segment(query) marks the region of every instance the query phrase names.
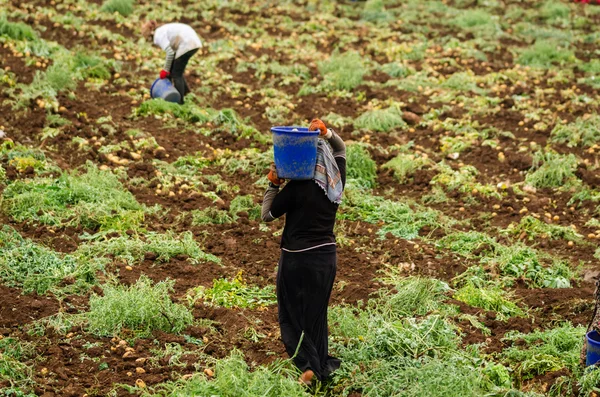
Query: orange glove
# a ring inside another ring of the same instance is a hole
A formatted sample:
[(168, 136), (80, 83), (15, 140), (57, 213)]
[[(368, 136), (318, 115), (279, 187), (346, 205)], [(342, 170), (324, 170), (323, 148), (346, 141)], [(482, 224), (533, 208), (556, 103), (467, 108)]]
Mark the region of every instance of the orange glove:
[(285, 179), (278, 178), (277, 171), (275, 165), (276, 164), (272, 164), (270, 168), (270, 170), (267, 176), (267, 177), (272, 184), (278, 186), (284, 183)]
[(327, 134), (327, 128), (323, 122), (319, 119), (313, 119), (309, 127), (309, 131), (314, 131), (319, 130), (320, 132), (319, 136), (323, 136)]

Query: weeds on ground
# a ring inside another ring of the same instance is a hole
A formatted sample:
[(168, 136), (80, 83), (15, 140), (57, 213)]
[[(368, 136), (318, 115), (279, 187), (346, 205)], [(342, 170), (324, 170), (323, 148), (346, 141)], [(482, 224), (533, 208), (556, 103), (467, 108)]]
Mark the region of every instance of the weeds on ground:
[(60, 284), (68, 281), (69, 286), (62, 288), (71, 292), (83, 291), (96, 282), (96, 272), (102, 268), (102, 262), (92, 258), (84, 259), (76, 255), (67, 255), (58, 253), (22, 237), (16, 231), (5, 225), (0, 231), (0, 277), (7, 286), (18, 287), (22, 288), (24, 293), (35, 293), (42, 294), (53, 288), (58, 293), (55, 288)]
[(582, 236), (576, 232), (573, 228), (547, 223), (531, 216), (524, 216), (516, 226), (513, 222), (505, 229), (502, 232), (506, 234), (517, 236), (522, 236), (523, 232), (527, 236), (529, 240), (534, 240), (538, 237), (554, 239), (564, 239), (574, 241), (581, 240)]
[(102, 241), (97, 241), (80, 245), (77, 251), (78, 254), (90, 258), (110, 255), (116, 259), (121, 259), (126, 261), (131, 264), (142, 261), (147, 253), (152, 253), (156, 255), (156, 260), (160, 262), (166, 262), (179, 255), (185, 255), (191, 263), (210, 262), (220, 264), (220, 259), (213, 255), (205, 253), (194, 239), (191, 232), (185, 232), (178, 236), (171, 232), (168, 232), (164, 234), (152, 232), (145, 233), (147, 234), (136, 236), (123, 236), (115, 237)]
[(441, 162), (436, 165), (438, 172), (432, 179), (430, 183), (432, 185), (439, 185), (444, 186), (447, 191), (458, 191), (462, 193), (473, 194), (480, 194), (486, 196), (491, 196), (501, 198), (495, 186), (491, 185), (484, 185), (476, 181), (476, 178), (479, 173), (475, 167), (467, 165), (455, 170), (445, 163)]
[(381, 168), (392, 170), (399, 182), (403, 183), (407, 181), (408, 177), (412, 176), (416, 171), (421, 169), (432, 162), (428, 158), (413, 154), (400, 153), (393, 159), (384, 164)]
[(0, 36), (5, 36), (15, 40), (22, 40), (35, 41), (39, 39), (36, 33), (32, 27), (24, 23), (20, 22), (11, 22), (7, 20), (6, 15), (0, 15)]
[(364, 145), (357, 144), (347, 145), (346, 155), (347, 167), (347, 180), (351, 179), (360, 186), (366, 188), (374, 188), (376, 184), (376, 180), (377, 176), (376, 172), (377, 168), (376, 162), (372, 159), (368, 151)]
[(585, 147), (589, 147), (594, 145), (600, 143), (600, 115), (593, 115), (585, 119), (581, 117), (569, 124), (558, 124), (552, 131), (551, 136), (551, 140), (557, 143), (566, 144), (570, 147), (576, 147), (580, 146)]
[(380, 281), (393, 288), (396, 292), (392, 294), (385, 290), (380, 291), (382, 299), (386, 298), (388, 308), (384, 310), (391, 310), (391, 315), (410, 316), (423, 316), (436, 311), (443, 309), (442, 301), (446, 298), (450, 288), (447, 283), (441, 281), (436, 279), (419, 277), (403, 277), (396, 268), (390, 267), (384, 271), (384, 276), (378, 279)]
[(457, 15), (452, 21), (452, 24), (462, 29), (469, 30), (480, 27), (488, 25), (493, 24), (493, 18), (491, 14), (484, 10), (480, 9), (468, 9), (462, 10)]
[(396, 128), (404, 129), (408, 126), (402, 117), (402, 110), (397, 106), (393, 105), (385, 109), (377, 109), (369, 110), (359, 116), (354, 123), (357, 128), (369, 131), (384, 132), (388, 132)]
[(231, 201), (230, 206), (230, 214), (235, 222), (239, 217), (238, 213), (242, 212), (246, 212), (249, 219), (254, 220), (260, 219), (261, 215), (261, 206), (255, 202), (253, 195), (246, 195), (244, 196), (237, 196)]
[(362, 60), (361, 55), (353, 51), (349, 51), (341, 54), (337, 51), (332, 54), (330, 58), (318, 64), (319, 72), (323, 75), (325, 84), (330, 85), (337, 89), (352, 90), (362, 83), (363, 77), (367, 70)]
[(217, 149), (214, 153), (214, 164), (223, 168), (226, 172), (231, 173), (242, 170), (250, 173), (256, 176), (261, 175), (267, 175), (270, 164), (273, 162), (273, 147), (266, 151), (261, 151), (257, 149), (250, 148), (235, 152), (228, 149), (223, 150)]
[(367, 0), (362, 11), (361, 15), (361, 19), (371, 22), (387, 22), (393, 20), (394, 16), (390, 12), (386, 11), (385, 5), (383, 0)]
[(589, 397), (593, 396), (600, 391), (599, 387), (600, 383), (600, 372), (596, 366), (590, 366), (585, 369), (583, 375), (579, 378), (578, 382), (579, 390), (579, 396), (584, 397)]
[(392, 62), (382, 65), (381, 70), (385, 73), (389, 75), (394, 78), (403, 78), (413, 74), (416, 72), (413, 68), (407, 65), (400, 63)]
[(192, 219), (192, 225), (196, 226), (200, 226), (210, 224), (228, 224), (233, 222), (233, 218), (228, 211), (222, 210), (212, 207), (208, 207), (202, 210), (195, 210), (191, 211)]
[(133, 11), (133, 0), (108, 0), (103, 3), (101, 9), (102, 11), (112, 13), (117, 12), (125, 17), (129, 16)]
[(194, 318), (191, 312), (186, 306), (172, 302), (169, 294), (173, 292), (174, 280), (166, 280), (154, 284), (152, 280), (143, 274), (135, 284), (128, 287), (116, 284), (103, 284), (103, 296), (93, 294), (89, 299), (90, 309), (86, 315), (88, 322), (88, 331), (99, 336), (109, 336), (118, 335), (126, 331), (136, 337), (149, 337), (153, 331), (158, 330), (174, 333), (179, 333), (192, 323)]
[(517, 243), (507, 246), (499, 243), (493, 238), (483, 233), (471, 231), (472, 232), (457, 232), (448, 234), (436, 242), (437, 247), (448, 249), (463, 256), (477, 258), (487, 271), (498, 272), (503, 276), (502, 282), (510, 285), (517, 279), (523, 279), (533, 287), (554, 288), (568, 288), (574, 275), (567, 264), (545, 255), (521, 243)]
[(82, 52), (77, 52), (73, 57), (74, 68), (79, 71), (82, 79), (93, 78), (105, 80), (111, 78), (111, 69), (117, 68), (117, 64), (112, 61), (108, 61), (102, 57)]
[(29, 148), (21, 145), (16, 145), (11, 141), (4, 141), (0, 147), (0, 161), (6, 161), (9, 166), (13, 166), (20, 172), (25, 171), (28, 167), (32, 167), (37, 173), (48, 170), (50, 166), (44, 154), (41, 150)]
[(251, 370), (245, 361), (241, 352), (235, 350), (229, 357), (218, 360), (214, 359), (209, 361), (214, 369), (214, 377), (209, 377), (203, 373), (198, 373), (186, 380), (164, 383), (154, 388), (151, 393), (144, 392), (143, 396), (186, 396), (190, 395), (201, 396), (211, 396), (234, 397), (242, 396), (251, 397), (309, 396), (304, 387), (297, 382), (298, 373), (289, 360), (283, 361), (278, 360), (267, 366), (259, 366)]
[(551, 22), (562, 19), (569, 18), (570, 10), (569, 6), (559, 1), (553, 0), (547, 0), (540, 8), (540, 13), (541, 17)]
[(211, 123), (218, 127), (214, 130), (215, 132), (222, 131), (226, 131), (237, 137), (238, 139), (243, 138), (247, 138), (254, 139), (263, 144), (268, 142), (269, 140), (268, 136), (260, 132), (252, 126), (248, 125), (241, 121), (239, 115), (232, 109), (222, 109), (215, 114), (211, 121)]
[(353, 187), (350, 183), (345, 191), (345, 199), (342, 205), (343, 212), (339, 215), (341, 219), (360, 220), (370, 223), (379, 224), (383, 223), (377, 233), (383, 237), (390, 232), (393, 236), (406, 239), (413, 239), (417, 237), (421, 228), (428, 226), (433, 229), (441, 226), (442, 218), (441, 213), (435, 210), (429, 208), (417, 206), (414, 210), (406, 203), (388, 200), (355, 187)]
[(188, 291), (187, 298), (191, 306), (200, 299), (206, 303), (211, 305), (230, 308), (247, 308), (251, 309), (268, 306), (276, 303), (275, 289), (273, 285), (269, 285), (263, 288), (253, 285), (248, 285), (243, 279), (241, 270), (234, 279), (214, 279), (212, 288), (208, 289), (200, 286)]
[(522, 65), (543, 68), (548, 68), (554, 65), (563, 65), (567, 63), (574, 62), (576, 59), (573, 52), (556, 42), (548, 40), (537, 40), (534, 45), (524, 50), (519, 56), (517, 62)]
[(32, 100), (38, 99), (38, 106), (45, 108), (52, 107), (55, 112), (58, 112), (58, 108), (57, 95), (63, 91), (72, 90), (77, 86), (77, 81), (91, 77), (105, 79), (111, 76), (109, 69), (114, 69), (118, 68), (116, 61), (109, 61), (97, 56), (86, 54), (81, 52), (74, 55), (70, 52), (64, 49), (59, 49), (53, 56), (53, 63), (44, 72), (36, 71), (32, 84), (17, 84), (18, 92), (12, 91), (12, 95), (15, 100), (15, 106), (18, 108), (26, 108)]
[(107, 171), (101, 171), (94, 165), (88, 163), (85, 174), (78, 175), (74, 172), (70, 173), (65, 172), (57, 178), (37, 178), (25, 181), (21, 180), (12, 183), (4, 190), (1, 203), (4, 211), (18, 221), (37, 221), (44, 224), (55, 226), (80, 225), (85, 228), (104, 231), (111, 230), (119, 230), (138, 229), (144, 218), (144, 214), (158, 209), (150, 209), (138, 203), (133, 195), (125, 189), (115, 175)]
[(215, 111), (212, 109), (204, 109), (199, 107), (193, 103), (193, 94), (191, 94), (186, 97), (186, 102), (182, 105), (165, 101), (161, 99), (153, 99), (145, 101), (137, 108), (133, 111), (135, 116), (141, 116), (156, 115), (163, 116), (167, 115), (187, 123), (208, 123), (215, 115)]
[[(402, 285), (423, 299), (415, 299), (412, 293), (399, 290), (385, 292), (365, 305), (356, 307), (342, 305), (331, 308), (329, 316), (332, 334), (330, 347), (342, 361), (342, 366), (334, 375), (336, 385), (333, 390), (347, 395), (354, 391), (360, 391), (362, 395), (371, 397), (436, 395), (461, 396), (481, 396), (487, 392), (510, 388), (510, 376), (506, 367), (485, 362), (475, 349), (461, 350), (456, 328), (435, 310), (443, 308), (445, 284), (438, 281), (414, 278)], [(418, 313), (427, 315), (418, 319), (407, 317)], [(424, 295), (423, 291), (435, 291), (434, 295)], [(446, 371), (450, 366), (453, 371)]]
[(506, 297), (506, 293), (499, 287), (490, 286), (485, 288), (481, 287), (477, 287), (469, 282), (455, 293), (454, 298), (471, 306), (493, 311), (497, 313), (499, 321), (514, 316), (524, 316), (525, 312), (513, 302)]
[[(166, 359), (169, 366), (178, 367), (184, 367), (188, 364), (180, 360), (184, 355), (188, 357), (193, 356), (197, 356), (200, 354), (196, 351), (191, 351), (186, 349), (179, 343), (174, 342), (172, 343), (165, 343), (164, 348), (158, 349), (151, 349), (153, 356), (148, 359), (151, 365), (158, 367), (160, 362), (161, 361)], [(203, 343), (200, 339), (199, 343)], [(198, 367), (195, 368), (198, 370)]]
[(74, 327), (80, 327), (86, 323), (86, 313), (71, 314), (61, 309), (59, 312), (53, 315), (39, 319), (33, 322), (27, 329), (29, 335), (41, 336), (45, 335), (48, 329), (50, 329), (55, 333), (62, 335), (66, 335)]
[[(35, 351), (32, 344), (24, 342), (12, 337), (7, 337), (0, 340), (0, 384), (7, 384), (14, 388), (29, 388), (32, 383), (33, 372), (31, 367), (24, 363), (34, 355)], [(6, 396), (17, 395), (16, 390), (18, 389), (13, 389), (16, 393), (11, 393), (0, 385), (0, 395)]]
[(581, 326), (575, 327), (567, 322), (556, 328), (541, 331), (537, 331), (527, 334), (516, 332), (511, 332), (505, 336), (504, 340), (513, 342), (520, 341), (519, 345), (511, 346), (500, 353), (501, 360), (512, 368), (518, 380), (522, 381), (548, 372), (560, 370), (565, 368), (577, 375), (581, 373), (579, 362), (585, 327)]
[(525, 181), (528, 185), (538, 188), (555, 188), (564, 186), (570, 182), (575, 178), (575, 172), (577, 168), (578, 162), (577, 158), (573, 154), (563, 155), (552, 152), (548, 152), (544, 153), (540, 151), (535, 153), (533, 157), (533, 164), (532, 169), (534, 171), (527, 174)]

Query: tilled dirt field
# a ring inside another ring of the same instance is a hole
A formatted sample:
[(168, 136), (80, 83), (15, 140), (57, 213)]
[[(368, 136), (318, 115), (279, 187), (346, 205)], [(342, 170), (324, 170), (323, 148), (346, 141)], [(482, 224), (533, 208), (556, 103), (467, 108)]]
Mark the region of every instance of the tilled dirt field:
[[(24, 88), (49, 67), (35, 64), (41, 58), (9, 46), (14, 41), (4, 34), (0, 54), (4, 71), (0, 96), (0, 140), (40, 150), (56, 168), (49, 171), (20, 166), (7, 156), (0, 157), (6, 177), (1, 193), (11, 184), (80, 168), (88, 162), (115, 173), (140, 204), (160, 207), (162, 211), (144, 215), (140, 231), (179, 234), (189, 232), (206, 253), (216, 255), (222, 263), (193, 263), (182, 253), (162, 262), (150, 251), (134, 265), (113, 256), (99, 276), (100, 283), (82, 294), (26, 293), (19, 287), (0, 284), (0, 336), (31, 343), (34, 351), (26, 361), (31, 368), (31, 391), (40, 396), (130, 395), (120, 384), (133, 386), (138, 378), (149, 386), (205, 370), (209, 365), (197, 352), (200, 339), (203, 354), (222, 359), (237, 347), (251, 365), (266, 364), (286, 355), (279, 337), (276, 304), (250, 309), (216, 307), (200, 301), (192, 306), (196, 323), (178, 334), (155, 331), (152, 337), (123, 343), (129, 336), (97, 337), (80, 324), (60, 333), (42, 321), (52, 315), (87, 313), (91, 294), (102, 295), (102, 283), (114, 276), (119, 284), (133, 285), (143, 273), (154, 281), (175, 280), (172, 299), (183, 303), (190, 288), (212, 286), (215, 279), (234, 278), (240, 271), (246, 283), (260, 287), (274, 286), (282, 222), (264, 225), (244, 211), (232, 224), (195, 224), (192, 212), (211, 207), (228, 212), (235, 197), (250, 195), (257, 205), (262, 199), (264, 177), (250, 166), (229, 170), (216, 160), (198, 172), (202, 187), (186, 190), (181, 177), (165, 190), (168, 166), (187, 156), (213, 160), (228, 149), (234, 158), (251, 147), (263, 153), (271, 147), (267, 129), (276, 124), (302, 124), (318, 116), (334, 127), (348, 144), (363, 144), (377, 167), (374, 197), (420, 204), (458, 222), (451, 230), (484, 232), (508, 246), (519, 242), (566, 262), (574, 272), (568, 288), (534, 288), (524, 276), (503, 287), (528, 316), (497, 319), (497, 313), (447, 297), (463, 313), (477, 317), (489, 331), (488, 335), (465, 319), (457, 320), (464, 346), (481, 343), (486, 354), (500, 353), (512, 343), (503, 339), (508, 331), (532, 332), (565, 322), (587, 326), (593, 311), (594, 280), (600, 271), (598, 252), (599, 226), (589, 220), (599, 217), (599, 145), (568, 145), (552, 139), (556, 125), (568, 125), (598, 114), (600, 99), (597, 88), (588, 84), (586, 67), (598, 55), (591, 43), (600, 21), (600, 12), (570, 5), (570, 14), (563, 20), (546, 15), (535, 2), (500, 2), (496, 8), (461, 2), (425, 2), (417, 13), (431, 18), (414, 18), (416, 3), (387, 5), (388, 20), (371, 22), (358, 4), (290, 2), (284, 4), (174, 5), (173, 16), (166, 11), (161, 22), (180, 20), (194, 27), (206, 45), (190, 64), (186, 76), (195, 94), (194, 105), (218, 110), (233, 108), (241, 121), (266, 137), (243, 136), (212, 121), (191, 122), (162, 115), (135, 115), (160, 67), (162, 54), (139, 42), (139, 19), (157, 15), (151, 3), (139, 2), (131, 19), (99, 12), (99, 6), (83, 1), (15, 1), (4, 4), (9, 20), (30, 24), (41, 39), (74, 52), (88, 50), (119, 63), (105, 80), (80, 80), (73, 89), (56, 94), (57, 110), (33, 100), (20, 107), (14, 106)], [(363, 303), (384, 287), (380, 272), (391, 267), (406, 275), (431, 277), (453, 284), (458, 276), (478, 263), (478, 256), (463, 256), (437, 244), (451, 229), (425, 226), (411, 240), (380, 232), (386, 222), (346, 217), (338, 222), (338, 272), (331, 305)], [(4, 202), (0, 220), (25, 238), (62, 254), (73, 254), (85, 243), (84, 236), (101, 231), (79, 224), (57, 225), (13, 217)], [(523, 188), (536, 168), (535, 157), (540, 149), (577, 157), (572, 188), (551, 187)], [(527, 26), (547, 29), (548, 35), (569, 32), (568, 49), (574, 58), (537, 68), (527, 65), (521, 53), (535, 41)], [(361, 82), (350, 90), (331, 89), (318, 64), (336, 53), (354, 50), (366, 65)], [(582, 239), (503, 232), (530, 215), (549, 224), (576, 230)], [(460, 12), (482, 7), (489, 11), (498, 34), (459, 25), (447, 7)], [(396, 106), (403, 121), (385, 131), (360, 125), (361, 114)], [(431, 162), (402, 180), (385, 164), (403, 152), (425, 157)], [(473, 166), (475, 178), (451, 188), (439, 181), (441, 162), (454, 171)], [(526, 380), (522, 390), (548, 390), (556, 379), (571, 372), (562, 368)], [(58, 134), (45, 135), (53, 114), (67, 121)], [(130, 131), (140, 131), (155, 144), (133, 149), (139, 136)], [(156, 350), (178, 344), (184, 353), (157, 355)], [(497, 195), (486, 194), (472, 183), (493, 187)], [(596, 199), (572, 199), (583, 189)], [(84, 26), (58, 18), (67, 12)], [(390, 64), (407, 70), (394, 73), (381, 66)], [(445, 189), (443, 200), (423, 200), (440, 192)], [(248, 329), (264, 337), (248, 338)], [(585, 23), (576, 24), (573, 18), (585, 18)]]

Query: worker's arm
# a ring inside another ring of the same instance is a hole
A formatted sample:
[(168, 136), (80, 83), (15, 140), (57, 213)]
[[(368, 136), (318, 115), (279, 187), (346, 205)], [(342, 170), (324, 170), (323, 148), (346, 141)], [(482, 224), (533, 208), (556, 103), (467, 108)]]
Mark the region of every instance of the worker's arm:
[[(325, 137), (330, 144), (333, 150), (333, 155), (339, 170), (342, 181), (343, 186), (345, 187), (346, 179), (346, 148), (345, 144), (341, 138), (333, 130), (329, 129)], [(326, 137), (329, 136), (329, 138)]]
[(345, 144), (341, 138), (336, 132), (329, 128), (324, 136), (325, 139), (327, 139), (333, 150), (333, 155), (336, 159), (338, 157), (346, 158), (346, 148)]
[(175, 51), (170, 45), (165, 48), (166, 56), (164, 65), (163, 70), (170, 74), (171, 69), (175, 55)]
[(283, 189), (280, 196), (278, 196), (280, 188), (280, 186), (285, 180), (278, 178), (276, 169), (273, 164), (267, 177), (270, 181), (269, 186), (264, 194), (261, 212), (261, 219), (265, 222), (270, 222), (283, 215), (287, 210), (287, 205), (289, 201), (285, 196), (288, 195), (287, 189)]
[(271, 211), (272, 204), (275, 198), (279, 192), (279, 187), (275, 187), (269, 186), (265, 192), (263, 199), (261, 214), (261, 219), (265, 222), (270, 222), (276, 219), (272, 214)]

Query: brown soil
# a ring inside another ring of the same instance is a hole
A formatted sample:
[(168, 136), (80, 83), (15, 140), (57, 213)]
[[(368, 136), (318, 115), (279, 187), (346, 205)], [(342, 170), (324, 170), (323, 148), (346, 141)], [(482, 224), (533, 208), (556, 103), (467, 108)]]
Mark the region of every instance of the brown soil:
[(59, 303), (55, 298), (48, 296), (39, 296), (35, 294), (24, 295), (20, 289), (7, 287), (0, 284), (0, 294), (2, 297), (2, 305), (0, 305), (0, 322), (1, 334), (6, 336), (12, 332), (11, 328), (16, 328), (29, 323), (35, 320), (57, 313), (59, 309)]
[[(222, 202), (215, 203), (199, 194), (158, 195), (154, 159), (171, 162), (184, 155), (210, 155), (213, 149), (267, 148), (259, 144), (215, 129), (211, 137), (196, 133), (196, 126), (175, 127), (175, 123), (150, 117), (135, 118), (131, 115), (137, 105), (126, 91), (139, 91), (139, 77), (152, 81), (154, 73), (140, 70), (136, 61), (123, 61), (122, 78), (131, 82), (121, 85), (112, 78), (97, 91), (80, 84), (75, 91), (76, 99), (62, 93), (57, 99), (65, 109), (59, 114), (71, 122), (58, 137), (41, 142), (39, 136), (46, 123), (46, 111), (33, 103), (26, 109), (14, 110), (8, 102), (0, 103), (0, 122), (9, 139), (28, 146), (41, 148), (62, 169), (74, 169), (88, 161), (117, 168), (91, 141), (104, 138), (103, 145), (131, 143), (127, 130), (138, 129), (155, 138), (162, 149), (144, 149), (139, 160), (123, 149), (115, 154), (130, 161), (124, 168), (129, 177), (148, 181), (148, 187), (126, 186), (145, 205), (160, 204), (167, 213), (146, 218), (144, 226), (148, 231), (191, 231), (204, 250), (221, 258), (222, 265), (210, 263), (193, 264), (183, 255), (162, 263), (150, 254), (128, 271), (125, 263), (114, 261), (107, 266), (124, 285), (134, 283), (142, 273), (157, 281), (169, 278), (176, 280), (174, 299), (182, 299), (189, 288), (212, 285), (214, 279), (234, 277), (240, 270), (246, 282), (264, 287), (275, 283), (280, 241), (272, 235), (282, 227), (282, 222), (271, 224), (265, 232), (245, 214), (233, 225), (191, 226), (189, 211), (214, 206), (227, 210), (234, 195), (220, 192)], [(285, 355), (279, 336), (276, 306), (255, 310), (215, 308), (197, 302), (193, 310), (197, 320), (213, 320), (213, 327), (190, 327), (182, 333), (204, 342), (199, 346), (186, 337), (157, 332), (153, 338), (136, 340), (129, 358), (119, 341), (92, 336), (83, 329), (70, 330), (69, 336), (48, 332), (42, 338), (29, 335), (25, 330), (32, 322), (62, 311), (78, 314), (87, 310), (87, 296), (68, 296), (60, 303), (54, 296), (23, 295), (21, 290), (0, 285), (0, 334), (35, 342), (39, 360), (33, 361), (37, 395), (56, 396), (107, 395), (116, 383), (133, 385), (138, 378), (150, 386), (202, 370), (206, 367), (193, 353), (199, 350), (218, 358), (227, 356), (235, 347), (243, 351), (249, 363), (263, 364)], [(237, 62), (265, 58), (287, 65), (298, 61), (293, 51), (274, 46), (249, 46), (216, 65), (242, 87), (237, 98), (217, 86), (204, 99), (215, 109), (231, 108), (263, 133), (271, 128), (259, 90), (270, 86), (293, 98), (293, 117), (308, 120), (334, 112), (353, 121), (368, 108), (368, 101), (398, 101), (409, 115), (412, 129), (377, 134), (354, 130), (351, 121), (338, 130), (345, 140), (369, 142), (373, 147), (369, 149), (378, 166), (376, 194), (396, 200), (400, 197), (419, 201), (432, 191), (433, 170), (419, 170), (403, 184), (381, 166), (398, 153), (379, 150), (412, 141), (438, 162), (445, 158), (438, 151), (443, 132), (418, 124), (419, 118), (441, 105), (422, 92), (407, 92), (383, 85), (393, 79), (374, 68), (348, 98), (313, 94), (298, 98), (299, 83), (285, 84), (280, 76), (267, 74), (263, 80), (255, 76), (255, 69), (237, 73)], [(598, 96), (590, 87), (581, 84), (551, 83), (550, 71), (535, 86), (509, 82), (491, 95), (501, 101), (495, 112), (472, 116), (482, 126), (513, 133), (517, 139), (498, 136), (499, 149), (478, 145), (462, 152), (457, 160), (445, 159), (455, 170), (462, 164), (475, 166), (479, 183), (521, 182), (532, 165), (532, 151), (519, 150), (533, 142), (546, 147), (555, 120), (548, 120), (548, 127), (539, 132), (520, 110), (514, 95), (535, 98), (539, 90), (555, 89), (544, 98), (555, 115), (568, 121), (598, 110), (596, 105), (566, 101), (559, 92), (572, 89), (591, 97)], [(338, 272), (331, 300), (333, 304), (364, 302), (384, 285), (376, 279), (387, 266), (402, 270), (402, 274), (435, 277), (449, 282), (473, 263), (418, 239), (410, 241), (376, 233), (381, 225), (344, 221), (343, 242), (338, 249)], [(501, 322), (495, 314), (449, 299), (463, 313), (477, 315), (492, 335), (486, 335), (465, 320), (458, 321), (464, 345), (485, 343), (485, 353), (499, 352), (507, 345), (501, 340), (509, 330), (528, 332), (566, 320), (586, 326), (593, 308), (593, 283), (583, 282), (565, 290), (530, 289), (521, 284), (511, 290), (521, 306), (531, 309), (528, 318), (515, 317)], [(457, 229), (485, 231), (493, 235), (522, 218), (521, 209), (544, 217), (545, 212), (560, 215), (559, 226), (574, 225), (583, 236), (596, 231), (584, 225), (598, 205), (590, 202), (569, 206), (570, 194), (541, 189), (521, 196), (509, 187), (502, 200), (448, 191), (449, 202), (429, 205), (450, 217), (471, 222)], [(217, 7), (206, 20), (202, 15), (186, 15), (180, 19), (196, 28), (208, 47), (220, 40), (239, 41), (237, 28), (247, 27), (284, 41), (296, 33), (285, 27), (263, 26), (263, 18), (285, 21), (321, 23), (311, 15), (285, 11), (278, 7), (244, 10)], [(84, 231), (79, 228), (52, 228), (28, 222), (17, 223), (3, 215), (0, 221), (36, 242), (66, 253), (76, 251)], [(395, 60), (371, 46), (371, 29), (366, 25), (358, 27), (353, 37), (342, 39), (328, 32), (304, 29), (298, 31), (319, 36), (315, 57), (327, 56), (334, 48), (353, 49), (381, 64)], [(505, 70), (515, 64), (511, 50), (487, 53), (488, 62), (471, 59), (452, 67), (432, 58), (410, 64), (418, 71), (432, 67), (443, 76), (470, 69), (478, 75)], [(590, 273), (599, 271), (593, 245), (577, 244), (570, 248), (565, 240), (522, 239), (525, 243), (574, 263), (583, 262)], [(68, 48), (87, 47), (110, 53), (113, 44), (106, 39), (83, 35), (41, 18), (39, 34)], [(562, 145), (552, 146), (561, 153), (573, 153), (591, 164), (579, 167), (575, 175), (592, 188), (600, 187), (596, 154)], [(241, 170), (231, 175), (215, 166), (201, 171), (207, 175), (219, 175), (229, 186), (242, 185), (240, 194), (251, 194), (259, 200), (263, 190), (253, 184), (257, 177)], [(40, 67), (28, 66), (7, 48), (0, 47), (2, 66), (16, 73), (19, 82), (29, 84)], [(180, 359), (181, 366), (171, 366), (168, 355), (153, 365), (134, 361), (154, 356), (152, 350), (164, 348), (167, 343), (178, 343), (189, 352)], [(417, 26), (431, 39), (441, 34), (473, 40), (474, 35), (440, 24)], [(136, 41), (137, 32), (106, 18), (89, 22)], [(3, 162), (9, 180), (34, 178), (34, 169), (21, 172)], [(470, 110), (455, 106), (439, 116), (440, 120), (465, 118)], [(565, 371), (557, 371), (534, 379), (529, 383), (550, 386)], [(575, 43), (578, 58), (590, 60), (594, 49), (592, 44)], [(323, 79), (313, 61), (308, 66), (312, 85)], [(113, 131), (99, 129), (98, 118), (111, 116)], [(392, 32), (410, 34), (416, 32), (399, 23), (391, 23)], [(502, 37), (501, 46), (524, 47), (527, 43)], [(190, 82), (203, 80), (204, 70), (189, 70)], [(41, 0), (35, 5), (59, 11), (56, 2)], [(89, 150), (72, 143), (74, 137), (90, 140)], [(443, 236), (443, 231), (424, 228), (420, 235)], [(256, 342), (247, 337), (253, 328), (259, 336)], [(10, 7), (21, 8), (21, 2), (12, 1)], [(399, 35), (392, 35), (391, 41), (405, 40)], [(458, 60), (460, 53), (444, 54)], [(7, 92), (1, 92), (2, 101), (9, 99)], [(118, 395), (130, 395), (123, 389), (118, 389)], [(136, 374), (137, 366), (146, 372)], [(358, 13), (347, 19), (358, 20)]]

